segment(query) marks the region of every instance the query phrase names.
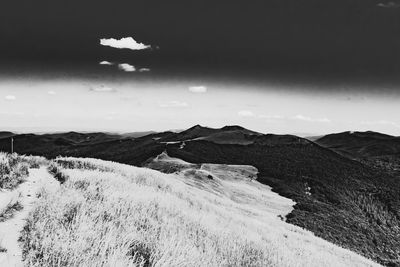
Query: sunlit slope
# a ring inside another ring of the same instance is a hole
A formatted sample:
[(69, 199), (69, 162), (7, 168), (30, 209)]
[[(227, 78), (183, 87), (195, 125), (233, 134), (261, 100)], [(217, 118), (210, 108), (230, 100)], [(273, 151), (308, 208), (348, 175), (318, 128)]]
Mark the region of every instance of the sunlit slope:
[(164, 152), (145, 165), (148, 167), (166, 173), (173, 173), (191, 188), (203, 189), (202, 191), (213, 193), (221, 197), (227, 198), (246, 207), (247, 211), (251, 210), (255, 212), (264, 211), (264, 215), (280, 216), (282, 218), (293, 210), (294, 202), (271, 191), (270, 187), (256, 181), (258, 172), (257, 168), (247, 165), (204, 164), (192, 164), (179, 159), (168, 156), (166, 152)]
[(354, 253), (331, 244), (298, 227), (285, 223), (281, 218), (291, 211), (293, 202), (272, 192), (270, 188), (257, 182), (255, 178), (257, 170), (252, 166), (207, 165), (195, 165), (163, 155), (165, 161), (175, 161), (177, 169), (170, 174), (166, 174), (153, 170), (93, 159), (59, 158), (57, 161), (60, 166), (59, 171), (68, 179), (57, 192), (43, 192), (38, 205), (30, 217), (22, 239), (25, 245), (26, 263), (38, 266), (70, 265), (77, 266), (375, 266), (376, 264)]

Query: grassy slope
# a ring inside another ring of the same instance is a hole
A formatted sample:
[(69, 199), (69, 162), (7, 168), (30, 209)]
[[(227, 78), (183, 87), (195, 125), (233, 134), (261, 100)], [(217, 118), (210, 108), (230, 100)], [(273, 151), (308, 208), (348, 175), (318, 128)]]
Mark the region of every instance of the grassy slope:
[(62, 171), (68, 178), (58, 192), (43, 192), (38, 205), (30, 216), (22, 238), (26, 263), (35, 266), (195, 266), (366, 266), (375, 264), (351, 252), (335, 246), (298, 227), (286, 223), (276, 217), (293, 202), (270, 191), (270, 188), (257, 182), (245, 179), (231, 180), (214, 179), (220, 189), (229, 189), (227, 194), (201, 189), (188, 181), (189, 177), (175, 174), (164, 174), (151, 170), (98, 160), (69, 158), (58, 160), (61, 165), (70, 168)]

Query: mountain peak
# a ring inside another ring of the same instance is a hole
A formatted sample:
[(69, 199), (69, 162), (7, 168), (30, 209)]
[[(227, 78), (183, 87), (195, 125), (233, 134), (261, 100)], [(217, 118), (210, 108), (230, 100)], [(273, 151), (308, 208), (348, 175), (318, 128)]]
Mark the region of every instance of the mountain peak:
[(199, 124), (196, 125), (190, 128), (193, 129), (204, 128), (208, 128), (203, 126), (202, 126)]
[(220, 129), (226, 131), (230, 130), (228, 131), (233, 130), (246, 130), (245, 128), (238, 125), (230, 125), (226, 126), (224, 126), (224, 127)]

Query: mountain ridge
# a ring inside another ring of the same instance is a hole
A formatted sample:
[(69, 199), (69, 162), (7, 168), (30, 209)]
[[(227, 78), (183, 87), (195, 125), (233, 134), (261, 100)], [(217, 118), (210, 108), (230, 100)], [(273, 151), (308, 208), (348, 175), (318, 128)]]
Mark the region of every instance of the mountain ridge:
[(393, 136), (372, 131), (360, 132), (352, 132), (348, 131), (339, 133), (326, 135), (314, 141), (323, 146), (333, 150), (341, 154), (355, 158), (364, 157), (369, 157), (389, 155), (395, 155), (400, 153), (400, 137)]

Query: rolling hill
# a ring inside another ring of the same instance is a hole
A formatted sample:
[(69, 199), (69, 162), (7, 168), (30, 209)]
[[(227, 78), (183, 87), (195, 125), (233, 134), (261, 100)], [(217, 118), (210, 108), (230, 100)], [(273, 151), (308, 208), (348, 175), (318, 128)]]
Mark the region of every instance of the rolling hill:
[(345, 132), (327, 135), (317, 139), (315, 142), (323, 146), (331, 149), (341, 154), (355, 158), (362, 158), (379, 156), (390, 155), (400, 155), (400, 137), (392, 136), (370, 131), (366, 132)]
[(8, 138), (14, 136), (15, 134), (11, 132), (6, 131), (2, 131), (1, 133), (0, 131), (0, 139), (4, 138)]

